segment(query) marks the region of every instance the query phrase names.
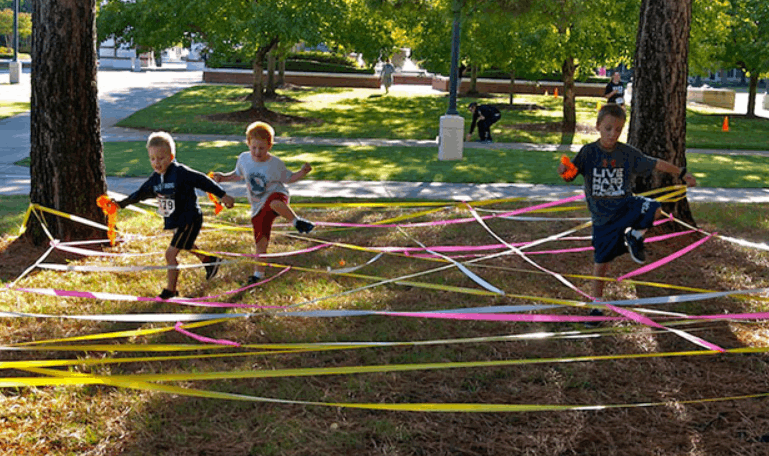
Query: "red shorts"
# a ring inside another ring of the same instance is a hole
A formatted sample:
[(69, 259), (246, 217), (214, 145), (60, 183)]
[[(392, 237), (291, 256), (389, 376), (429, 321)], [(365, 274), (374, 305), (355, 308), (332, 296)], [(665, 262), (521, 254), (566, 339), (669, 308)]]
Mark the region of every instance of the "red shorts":
[(259, 242), (263, 238), (270, 239), (272, 225), (278, 214), (270, 208), (271, 201), (280, 200), (287, 204), (288, 204), (289, 200), (288, 196), (282, 193), (277, 192), (270, 194), (261, 210), (251, 220), (255, 242)]

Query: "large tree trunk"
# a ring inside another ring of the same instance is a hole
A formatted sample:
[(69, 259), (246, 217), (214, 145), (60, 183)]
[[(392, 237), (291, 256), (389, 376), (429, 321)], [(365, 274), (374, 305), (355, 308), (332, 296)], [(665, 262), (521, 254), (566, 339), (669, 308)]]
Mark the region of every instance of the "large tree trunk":
[(263, 63), (266, 56), (273, 48), (279, 40), (275, 37), (270, 43), (258, 49), (254, 57), (253, 64), (253, 89), (252, 93), (249, 97), (251, 101), (251, 109), (259, 111), (265, 110), (265, 95), (263, 71)]
[(276, 65), (275, 50), (268, 52), (267, 57), (268, 64), (267, 71), (267, 85), (265, 93), (265, 97), (268, 99), (273, 99), (277, 97), (276, 90), (276, 76), (275, 78)]
[(755, 111), (756, 105), (756, 98), (758, 83), (758, 72), (752, 70), (749, 82), (749, 90), (747, 112), (747, 116), (752, 118), (756, 117)]
[[(100, 131), (100, 119), (98, 102), (95, 30), (95, 0), (34, 0), (33, 5), (31, 104), (31, 189), (30, 196), (31, 202), (67, 213), (102, 222), (107, 221), (96, 203), (97, 197), (106, 192), (105, 172)], [(50, 233), (58, 240), (92, 239), (107, 236), (102, 231), (58, 216), (46, 215), (45, 220)], [(31, 217), (27, 232), (37, 245), (48, 240), (36, 218)]]
[(576, 128), (576, 113), (575, 90), (575, 81), (576, 65), (572, 56), (565, 59), (562, 65), (563, 91), (563, 117), (562, 132), (574, 132)]
[[(635, 56), (631, 116), (628, 142), (648, 155), (666, 160), (680, 167), (686, 166), (685, 147), (686, 123), (686, 101), (688, 66), (688, 43), (691, 20), (692, 0), (642, 0)], [(681, 183), (676, 176), (655, 172), (649, 178), (636, 178), (635, 189), (636, 193)], [(663, 209), (684, 221), (694, 223), (687, 199), (674, 203), (663, 204)]]

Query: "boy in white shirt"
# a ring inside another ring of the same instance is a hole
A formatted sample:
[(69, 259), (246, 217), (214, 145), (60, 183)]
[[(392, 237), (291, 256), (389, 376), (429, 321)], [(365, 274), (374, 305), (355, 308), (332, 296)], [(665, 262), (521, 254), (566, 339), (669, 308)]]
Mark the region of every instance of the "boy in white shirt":
[[(309, 163), (304, 163), (298, 172), (293, 172), (287, 169), (283, 161), (270, 153), (274, 140), (274, 130), (269, 124), (262, 122), (254, 122), (247, 127), (246, 134), (249, 151), (240, 154), (234, 170), (228, 173), (213, 172), (213, 180), (217, 182), (228, 182), (245, 180), (251, 205), (251, 215), (257, 259), (267, 251), (273, 222), (278, 215), (288, 219), (300, 233), (308, 233), (315, 227), (312, 223), (297, 216), (289, 205), (289, 192), (284, 184), (293, 183), (305, 177), (312, 169)], [(266, 266), (262, 264), (257, 264), (254, 274), (248, 280), (249, 285), (264, 279)]]

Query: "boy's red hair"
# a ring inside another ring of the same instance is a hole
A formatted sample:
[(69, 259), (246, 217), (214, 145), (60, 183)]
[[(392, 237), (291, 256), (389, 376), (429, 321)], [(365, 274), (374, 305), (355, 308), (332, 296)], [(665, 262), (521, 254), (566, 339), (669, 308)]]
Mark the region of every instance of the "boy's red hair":
[(246, 132), (247, 141), (251, 141), (252, 138), (256, 138), (261, 139), (267, 141), (270, 146), (272, 146), (274, 139), (274, 129), (268, 124), (261, 121), (257, 121), (252, 123), (247, 127)]

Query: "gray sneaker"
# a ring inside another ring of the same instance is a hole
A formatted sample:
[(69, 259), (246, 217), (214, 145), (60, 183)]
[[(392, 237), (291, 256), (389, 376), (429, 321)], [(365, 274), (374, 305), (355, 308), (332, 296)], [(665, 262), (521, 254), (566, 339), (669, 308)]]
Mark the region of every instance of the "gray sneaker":
[(646, 260), (644, 245), (644, 238), (638, 238), (633, 235), (631, 230), (628, 230), (625, 234), (625, 243), (632, 258), (636, 263), (643, 264)]

